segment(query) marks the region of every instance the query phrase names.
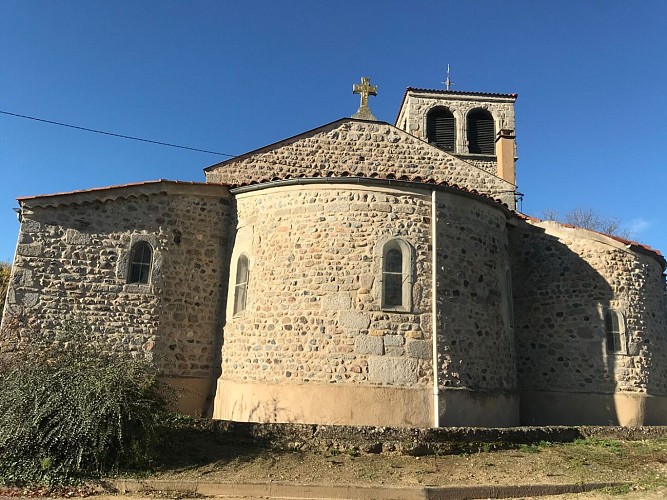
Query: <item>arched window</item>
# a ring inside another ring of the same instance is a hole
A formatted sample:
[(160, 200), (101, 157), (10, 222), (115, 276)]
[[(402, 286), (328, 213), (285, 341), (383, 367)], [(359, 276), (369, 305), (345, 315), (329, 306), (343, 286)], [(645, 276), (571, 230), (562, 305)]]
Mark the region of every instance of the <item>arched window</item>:
[(144, 241), (141, 241), (134, 245), (131, 251), (128, 278), (128, 283), (141, 284), (147, 284), (150, 282), (150, 278), (153, 252), (150, 244)]
[(625, 319), (623, 314), (619, 311), (612, 309), (608, 309), (605, 315), (606, 349), (609, 354), (627, 354), (627, 344), (625, 332)]
[(238, 259), (237, 263), (236, 276), (234, 299), (234, 305), (233, 314), (237, 314), (245, 310), (246, 306), (247, 289), (249, 276), (249, 264), (248, 257), (243, 253)]
[(426, 119), (427, 123), (426, 131), (428, 142), (445, 151), (454, 152), (456, 143), (456, 121), (452, 113), (446, 107), (437, 107), (428, 112)]
[(411, 248), (407, 243), (402, 240), (394, 239), (384, 244), (382, 251), (382, 294), (381, 301), (383, 309), (393, 310), (410, 311), (412, 307), (412, 255)]
[(495, 154), (495, 126), (493, 117), (489, 111), (481, 109), (472, 110), (468, 115), (467, 120), (467, 136), (469, 148), (469, 153), (474, 154)]

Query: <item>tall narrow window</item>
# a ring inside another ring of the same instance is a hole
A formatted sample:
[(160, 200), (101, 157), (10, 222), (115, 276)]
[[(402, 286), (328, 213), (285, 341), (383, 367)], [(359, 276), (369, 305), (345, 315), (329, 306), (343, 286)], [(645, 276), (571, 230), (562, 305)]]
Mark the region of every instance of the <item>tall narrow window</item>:
[(625, 332), (625, 322), (623, 314), (616, 310), (610, 309), (606, 312), (605, 319), (606, 342), (607, 352), (611, 354), (623, 354), (627, 353), (627, 348)]
[(385, 255), (385, 265), (383, 273), (384, 301), (384, 305), (388, 307), (403, 306), (402, 288), (403, 276), (403, 263), (402, 252), (396, 248), (390, 248)]
[(128, 279), (128, 283), (141, 284), (148, 284), (150, 280), (151, 269), (152, 265), (152, 248), (149, 243), (142, 241), (134, 245), (131, 252)]
[(412, 255), (411, 248), (406, 242), (396, 239), (385, 243), (382, 249), (382, 293), (381, 302), (384, 309), (407, 311), (411, 310), (412, 290)]
[(246, 307), (247, 288), (249, 276), (249, 264), (248, 257), (243, 253), (238, 259), (237, 263), (236, 276), (234, 300), (234, 308), (233, 313), (236, 314), (242, 312)]
[(469, 152), (473, 154), (495, 154), (495, 126), (493, 117), (490, 112), (482, 109), (472, 110), (468, 115), (467, 120), (467, 135), (469, 148)]
[(428, 142), (445, 151), (451, 152), (455, 152), (456, 136), (456, 122), (454, 116), (447, 108), (441, 107), (435, 107), (427, 115), (427, 136)]

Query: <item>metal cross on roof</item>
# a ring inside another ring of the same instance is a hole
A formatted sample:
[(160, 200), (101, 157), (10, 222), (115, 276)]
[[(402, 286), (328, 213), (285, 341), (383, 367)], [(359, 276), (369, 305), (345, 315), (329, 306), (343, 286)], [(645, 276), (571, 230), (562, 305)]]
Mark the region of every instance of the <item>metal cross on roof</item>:
[(370, 120), (377, 120), (368, 107), (368, 96), (377, 96), (377, 86), (370, 84), (370, 77), (361, 77), (361, 84), (353, 84), (353, 94), (360, 94), (361, 98), (360, 106), (357, 112), (353, 116), (353, 118), (358, 118)]
[(451, 86), (455, 84), (450, 80), (450, 66), (448, 63), (447, 68), (446, 80), (444, 82), (440, 82), (443, 83), (445, 86), (447, 91), (449, 91)]

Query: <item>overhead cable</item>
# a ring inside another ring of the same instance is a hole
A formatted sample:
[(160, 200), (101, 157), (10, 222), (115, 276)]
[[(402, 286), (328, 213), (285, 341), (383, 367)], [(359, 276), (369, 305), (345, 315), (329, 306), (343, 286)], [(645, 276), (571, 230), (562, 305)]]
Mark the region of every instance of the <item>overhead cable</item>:
[(116, 137), (150, 143), (165, 146), (205, 153), (233, 158), (235, 155), (207, 150), (185, 146), (169, 143), (142, 138), (120, 134), (104, 131), (53, 121), (20, 114), (18, 114), (0, 110), (0, 114), (12, 116), (60, 126), (111, 136)]

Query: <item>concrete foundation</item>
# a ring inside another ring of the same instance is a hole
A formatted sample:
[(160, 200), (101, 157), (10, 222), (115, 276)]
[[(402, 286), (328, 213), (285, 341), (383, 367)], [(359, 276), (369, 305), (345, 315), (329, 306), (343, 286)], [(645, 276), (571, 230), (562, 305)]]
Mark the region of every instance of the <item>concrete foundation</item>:
[(179, 377), (171, 376), (169, 377), (161, 377), (159, 380), (169, 387), (166, 396), (168, 399), (170, 408), (178, 412), (195, 417), (207, 416), (210, 408), (211, 377)]
[(628, 393), (603, 394), (524, 391), (521, 394), (521, 425), (617, 425), (634, 427), (656, 425), (665, 425), (667, 413), (667, 397)]
[(518, 394), (509, 392), (479, 392), (454, 389), (456, 390), (441, 390), (439, 403), (440, 409), (440, 426), (444, 427), (455, 426), (482, 427), (509, 427), (519, 425), (519, 401)]
[(213, 418), (237, 421), (284, 423), (316, 423), (334, 425), (361, 425), (407, 427), (432, 427), (432, 396), (428, 388), (366, 387), (348, 385), (342, 386), (319, 384), (277, 384), (247, 383), (218, 379)]

